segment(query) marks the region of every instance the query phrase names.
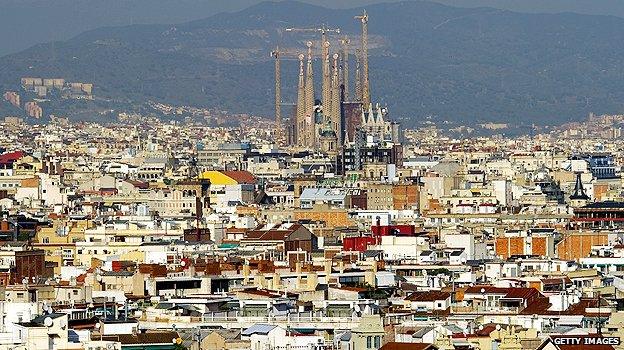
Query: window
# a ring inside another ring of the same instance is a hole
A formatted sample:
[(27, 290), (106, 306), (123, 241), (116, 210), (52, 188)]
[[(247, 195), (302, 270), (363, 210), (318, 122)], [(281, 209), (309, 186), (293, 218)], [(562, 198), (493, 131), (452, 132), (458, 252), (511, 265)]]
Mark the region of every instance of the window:
[(381, 336), (375, 336), (374, 339), (374, 346), (375, 348), (379, 348), (381, 346), (380, 342), (381, 344)]
[(49, 237), (44, 237), (43, 239), (43, 243), (47, 243), (45, 244), (49, 243)]
[(367, 336), (367, 348), (372, 348), (372, 336)]

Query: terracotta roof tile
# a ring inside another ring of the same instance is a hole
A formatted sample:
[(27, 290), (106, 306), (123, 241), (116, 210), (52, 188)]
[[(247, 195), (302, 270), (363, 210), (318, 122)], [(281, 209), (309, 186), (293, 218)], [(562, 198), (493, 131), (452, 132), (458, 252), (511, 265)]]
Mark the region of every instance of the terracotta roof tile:
[(239, 183), (240, 184), (255, 184), (256, 180), (255, 176), (251, 173), (247, 171), (222, 171), (223, 174), (233, 179)]
[(379, 349), (382, 350), (431, 350), (438, 349), (433, 344), (425, 343), (410, 343), (392, 342), (388, 342)]
[(0, 164), (7, 164), (12, 163), (18, 160), (23, 157), (25, 156), (24, 152), (20, 151), (17, 151), (13, 152), (7, 153), (0, 155)]
[(431, 302), (441, 300), (445, 300), (449, 298), (451, 294), (447, 292), (435, 291), (427, 291), (425, 292), (415, 292), (409, 295), (406, 300), (412, 301), (416, 301)]

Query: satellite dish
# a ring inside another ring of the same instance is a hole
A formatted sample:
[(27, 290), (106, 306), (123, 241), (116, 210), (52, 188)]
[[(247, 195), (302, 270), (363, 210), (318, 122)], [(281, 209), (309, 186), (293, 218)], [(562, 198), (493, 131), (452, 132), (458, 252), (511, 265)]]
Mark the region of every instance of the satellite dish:
[(181, 266), (184, 266), (182, 267), (186, 266), (186, 261), (182, 260), (181, 262)]
[(46, 317), (44, 320), (44, 325), (47, 327), (51, 327), (53, 324), (53, 319), (50, 317)]
[(357, 304), (354, 306), (354, 311), (356, 312), (360, 312), (361, 310), (360, 306)]

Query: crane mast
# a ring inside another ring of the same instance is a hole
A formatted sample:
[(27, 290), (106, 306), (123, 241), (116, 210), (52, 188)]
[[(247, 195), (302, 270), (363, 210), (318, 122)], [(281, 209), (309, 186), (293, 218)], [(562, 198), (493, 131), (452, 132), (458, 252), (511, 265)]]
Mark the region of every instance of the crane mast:
[(279, 138), (281, 135), (282, 128), (281, 105), (281, 74), (280, 55), (279, 46), (277, 46), (275, 50), (271, 52), (271, 56), (275, 58), (275, 119), (276, 127), (275, 131)]
[(284, 132), (286, 131), (281, 111), (282, 100), (281, 89), (281, 60), (296, 60), (299, 55), (297, 53), (281, 49), (277, 46), (270, 54), (275, 61), (275, 110), (275, 129), (274, 129), (277, 141), (280, 142), (284, 141), (288, 134)]

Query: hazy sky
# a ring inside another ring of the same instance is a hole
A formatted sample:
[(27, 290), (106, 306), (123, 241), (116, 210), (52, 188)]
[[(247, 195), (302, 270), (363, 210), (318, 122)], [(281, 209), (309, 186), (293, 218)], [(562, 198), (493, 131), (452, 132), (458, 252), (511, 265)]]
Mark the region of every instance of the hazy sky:
[[(38, 43), (67, 39), (89, 29), (105, 26), (116, 26), (137, 23), (177, 23), (207, 17), (223, 11), (236, 11), (260, 2), (260, 0), (0, 0), (0, 56), (22, 50)], [(559, 12), (568, 11), (586, 14), (604, 14), (624, 17), (624, 0), (433, 0), (448, 5), (465, 7), (486, 6), (525, 12)], [(306, 2), (329, 7), (347, 8), (382, 2), (393, 2), (398, 0), (301, 0)]]

